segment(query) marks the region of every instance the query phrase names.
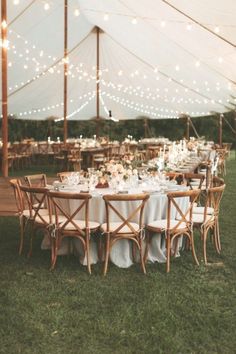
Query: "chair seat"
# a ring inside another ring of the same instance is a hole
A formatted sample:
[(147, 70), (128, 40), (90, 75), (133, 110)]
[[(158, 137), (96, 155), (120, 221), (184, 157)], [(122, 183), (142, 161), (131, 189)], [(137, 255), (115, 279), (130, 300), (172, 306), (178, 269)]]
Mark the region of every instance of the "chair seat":
[[(39, 224), (42, 224), (43, 226), (44, 223), (48, 224), (52, 223), (50, 224), (55, 224), (55, 217), (56, 216), (52, 215), (51, 220), (50, 222), (50, 218), (48, 213), (46, 214), (42, 214), (41, 212), (42, 220), (38, 215), (35, 219), (35, 222)], [(59, 218), (59, 222), (62, 223), (66, 220), (66, 218), (62, 216)]]
[[(196, 214), (204, 214), (204, 212), (205, 208), (203, 207), (194, 206), (193, 209), (193, 213)], [(207, 213), (208, 215), (212, 215), (214, 211), (214, 208), (210, 207), (207, 207)]]
[[(202, 224), (204, 221), (204, 214), (192, 214), (192, 219), (193, 223), (197, 223)], [(207, 221), (212, 220), (213, 222), (214, 218), (212, 215), (206, 215), (206, 222), (209, 222)]]
[[(109, 224), (110, 228), (110, 232), (112, 232), (116, 230), (122, 223), (120, 222), (113, 222)], [(120, 234), (124, 233), (132, 233), (132, 230), (126, 225), (124, 225), (118, 233)], [(129, 224), (133, 227), (135, 231), (139, 231), (139, 225), (136, 223), (130, 222)], [(101, 225), (101, 228), (103, 232), (107, 232), (107, 223), (105, 223)]]
[[(97, 222), (93, 221), (89, 221), (88, 224), (90, 230), (98, 229), (100, 226), (101, 225)], [(73, 221), (81, 230), (85, 229), (85, 221), (83, 220), (77, 220), (73, 219)], [(75, 231), (76, 229), (76, 228), (72, 223), (68, 223), (68, 225), (66, 225), (65, 230)], [(61, 227), (63, 227), (64, 220), (60, 226)], [(65, 220), (67, 219), (65, 218), (64, 218)]]
[[(40, 209), (40, 213), (43, 217), (44, 216), (49, 214), (48, 209)], [(26, 210), (24, 210), (22, 214), (24, 214), (22, 215), (28, 218), (30, 217), (30, 212), (27, 208)], [(32, 210), (32, 214), (33, 216), (35, 212)]]
[[(156, 229), (159, 231), (161, 231), (167, 229), (167, 219), (162, 219), (164, 220), (156, 220), (152, 222), (147, 225), (147, 228)], [(170, 229), (174, 229), (179, 222), (178, 220), (172, 219), (170, 221)], [(179, 230), (184, 229), (186, 228), (186, 224), (185, 222), (181, 222), (178, 226), (177, 229)]]

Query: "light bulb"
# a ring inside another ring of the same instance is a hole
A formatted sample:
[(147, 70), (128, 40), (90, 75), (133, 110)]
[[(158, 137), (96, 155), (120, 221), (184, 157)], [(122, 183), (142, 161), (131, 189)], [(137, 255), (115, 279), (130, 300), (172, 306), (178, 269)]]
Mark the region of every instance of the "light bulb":
[(80, 14), (80, 13), (79, 9), (76, 9), (74, 10), (74, 14), (77, 18)]
[(46, 10), (46, 11), (50, 9), (50, 7), (49, 3), (45, 3), (44, 6), (44, 10)]
[(7, 26), (7, 24), (6, 20), (3, 20), (1, 25), (4, 30)]
[(135, 18), (133, 18), (131, 22), (132, 22), (132, 24), (136, 25), (137, 23), (137, 19)]
[(106, 13), (105, 12), (103, 19), (105, 20), (103, 21), (108, 21), (109, 19), (109, 15)]

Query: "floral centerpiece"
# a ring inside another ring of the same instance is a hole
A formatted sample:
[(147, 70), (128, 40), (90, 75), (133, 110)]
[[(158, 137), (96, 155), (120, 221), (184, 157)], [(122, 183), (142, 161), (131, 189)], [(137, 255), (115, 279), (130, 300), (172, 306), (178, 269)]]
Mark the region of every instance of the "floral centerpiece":
[(117, 182), (126, 181), (132, 176), (137, 176), (138, 172), (136, 168), (133, 168), (131, 161), (127, 159), (124, 159), (120, 161), (111, 160), (100, 167), (101, 168), (97, 171), (98, 177), (98, 181), (99, 181), (96, 187), (99, 188), (107, 188), (109, 185), (109, 181), (113, 181), (112, 180)]

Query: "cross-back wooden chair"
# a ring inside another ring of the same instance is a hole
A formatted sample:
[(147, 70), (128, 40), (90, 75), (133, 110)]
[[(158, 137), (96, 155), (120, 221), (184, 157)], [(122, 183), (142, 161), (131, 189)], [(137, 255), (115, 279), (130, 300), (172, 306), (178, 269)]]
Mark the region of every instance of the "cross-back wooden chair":
[[(146, 225), (146, 228), (148, 232), (147, 237), (147, 246), (145, 254), (145, 259), (147, 255), (148, 246), (150, 242), (150, 235), (153, 233), (165, 233), (166, 249), (166, 255), (167, 259), (166, 266), (166, 271), (169, 272), (170, 268), (171, 248), (175, 240), (175, 250), (174, 255), (176, 255), (178, 244), (178, 238), (183, 235), (187, 237), (191, 248), (193, 257), (196, 264), (199, 265), (195, 251), (193, 234), (192, 213), (193, 206), (197, 199), (200, 193), (200, 190), (188, 190), (190, 191), (185, 191), (169, 192), (167, 195), (168, 200), (167, 203), (167, 214), (166, 219), (156, 220)], [(189, 201), (186, 208), (181, 207), (180, 198), (188, 198)]]
[[(57, 259), (58, 251), (64, 238), (71, 237), (76, 238), (80, 240), (84, 250), (84, 255), (87, 259), (87, 265), (88, 271), (91, 275), (90, 254), (89, 242), (91, 233), (99, 230), (100, 224), (89, 219), (89, 202), (91, 198), (91, 195), (87, 193), (68, 193), (51, 191), (48, 193), (52, 215), (55, 215), (55, 235), (53, 238), (53, 247), (52, 264), (51, 269), (54, 269)], [(64, 220), (60, 221), (62, 217)]]
[[(127, 195), (115, 194), (113, 195), (104, 195), (103, 198), (105, 202), (106, 212), (106, 223), (102, 224), (101, 228), (105, 236), (105, 260), (103, 274), (106, 275), (107, 271), (110, 252), (112, 247), (116, 242), (120, 240), (125, 239), (132, 241), (134, 246), (135, 244), (139, 250), (140, 256), (141, 266), (144, 273), (146, 273), (142, 250), (143, 224), (143, 216), (144, 208), (146, 203), (149, 198), (149, 194), (141, 194)], [(121, 203), (130, 203), (124, 210), (128, 211), (128, 215), (124, 212), (123, 214)], [(111, 221), (114, 216), (117, 221)], [(133, 255), (134, 253), (134, 247), (133, 249)]]
[(47, 183), (47, 179), (46, 175), (42, 173), (42, 174), (27, 175), (25, 176), (24, 177), (26, 184), (31, 187), (46, 187)]
[(81, 169), (82, 158), (81, 157), (81, 152), (80, 148), (74, 149), (74, 148), (70, 150), (68, 156), (68, 163), (69, 167), (71, 164), (74, 170), (75, 171), (80, 171)]
[(205, 179), (205, 176), (203, 174), (197, 173), (185, 173), (184, 175), (184, 179), (187, 185), (188, 186), (189, 186), (191, 190), (194, 189), (202, 189), (203, 183)]
[(67, 179), (68, 175), (69, 176), (74, 172), (68, 171), (64, 171), (66, 172), (58, 172), (57, 175), (58, 179), (59, 177), (60, 182), (62, 182)]
[(50, 208), (48, 201), (47, 193), (48, 189), (44, 187), (32, 187), (21, 185), (20, 189), (26, 202), (27, 202), (29, 211), (29, 215), (28, 219), (30, 223), (31, 227), (30, 240), (30, 248), (28, 254), (29, 258), (32, 254), (33, 238), (37, 229), (44, 229), (44, 231), (48, 233), (48, 238), (50, 234), (50, 229), (52, 225), (52, 222), (49, 210)]
[(169, 180), (174, 180), (172, 181), (178, 180), (182, 180), (183, 182), (183, 177), (184, 177), (183, 173), (177, 172), (167, 172), (166, 171), (165, 176), (169, 178)]
[(24, 236), (28, 219), (30, 215), (29, 209), (26, 209), (21, 189), (20, 190), (21, 183), (20, 179), (11, 179), (9, 182), (13, 190), (16, 204), (18, 217), (19, 217), (20, 231), (20, 238), (19, 251), (19, 255), (23, 254), (22, 253), (24, 241)]
[(203, 244), (203, 255), (205, 264), (207, 264), (207, 253), (206, 249), (207, 245), (207, 236), (209, 231), (212, 230), (213, 234), (213, 239), (216, 251), (220, 254), (221, 248), (220, 236), (219, 229), (219, 218), (220, 204), (223, 194), (225, 187), (224, 181), (217, 177), (213, 177), (213, 185), (215, 182), (216, 186), (212, 187), (207, 190), (206, 199), (204, 207), (198, 207), (193, 209), (193, 215), (192, 217), (194, 226), (200, 230), (201, 237)]

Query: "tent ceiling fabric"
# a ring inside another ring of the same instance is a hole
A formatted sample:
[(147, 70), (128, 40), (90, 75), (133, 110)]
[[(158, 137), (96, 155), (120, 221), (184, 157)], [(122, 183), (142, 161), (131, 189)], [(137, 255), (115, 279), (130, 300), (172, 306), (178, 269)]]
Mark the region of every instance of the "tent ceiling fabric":
[[(107, 118), (109, 109), (117, 119), (133, 119), (142, 115), (154, 118), (177, 118), (182, 112), (191, 116), (204, 116), (213, 112), (224, 112), (234, 108), (236, 93), (236, 0), (230, 0), (156, 0), (69, 0), (68, 31), (69, 70), (68, 75), (68, 119), (89, 119), (96, 116), (96, 36), (95, 25), (101, 29), (100, 40), (100, 115)], [(64, 23), (64, 0), (46, 1), (19, 0), (19, 5), (14, 5), (14, 0), (8, 0), (8, 37), (9, 41), (8, 60), (8, 75), (9, 113), (25, 119), (44, 119), (50, 116), (63, 117), (63, 67)], [(48, 11), (44, 8), (46, 3), (50, 4)]]

